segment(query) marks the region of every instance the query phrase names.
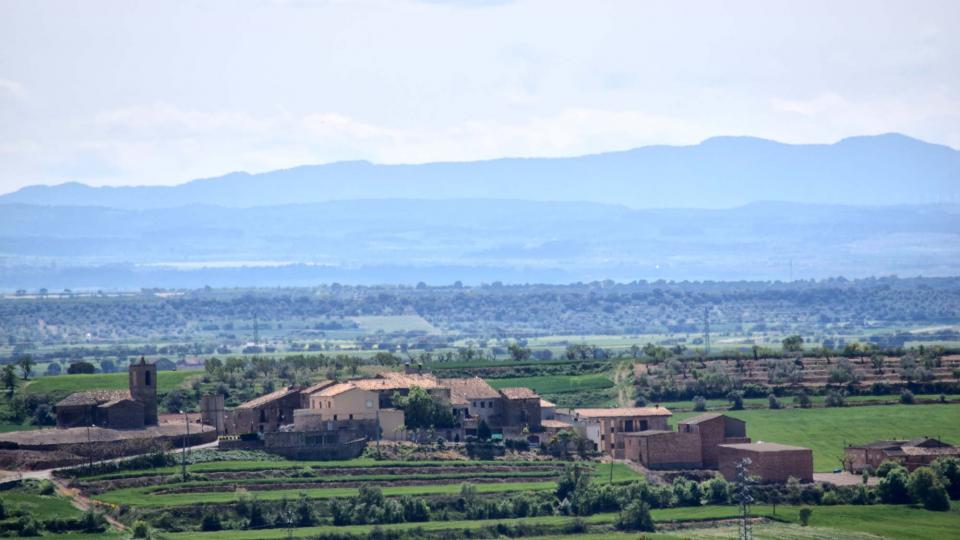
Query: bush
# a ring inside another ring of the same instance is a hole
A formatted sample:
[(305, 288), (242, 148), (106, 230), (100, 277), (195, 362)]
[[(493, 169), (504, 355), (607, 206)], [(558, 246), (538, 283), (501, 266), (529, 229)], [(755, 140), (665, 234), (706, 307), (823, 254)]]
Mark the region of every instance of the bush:
[(832, 390), (828, 392), (825, 401), (825, 405), (828, 407), (841, 407), (845, 406), (845, 393), (841, 390)]
[(40, 528), (36, 520), (32, 516), (24, 515), (19, 518), (17, 526), (18, 530), (18, 535), (22, 537), (32, 537), (40, 535)]
[(921, 504), (928, 510), (939, 511), (948, 511), (950, 508), (950, 503), (946, 490), (932, 469), (928, 467), (920, 467), (910, 474), (908, 482), (908, 488), (910, 495), (914, 502)]
[(908, 488), (908, 475), (906, 469), (898, 465), (889, 470), (881, 480), (878, 489), (881, 501), (888, 504), (905, 504), (910, 502), (910, 496)]
[(582, 534), (587, 531), (587, 526), (585, 522), (582, 518), (578, 517), (563, 527), (562, 532), (567, 535)]
[(794, 398), (794, 405), (800, 408), (808, 409), (812, 407), (812, 402), (809, 396), (805, 391), (801, 390)]
[(802, 507), (799, 511), (799, 518), (801, 525), (805, 527), (808, 526), (811, 515), (812, 517), (813, 510), (808, 507)]
[(218, 531), (222, 529), (222, 524), (219, 515), (214, 511), (208, 511), (203, 514), (201, 525), (201, 531)]
[(947, 491), (948, 494), (951, 499), (960, 499), (960, 458), (954, 457), (942, 457), (937, 459), (931, 464), (931, 468), (935, 471), (941, 483)]
[(651, 532), (655, 531), (655, 525), (650, 514), (650, 509), (648, 503), (641, 501), (633, 501), (623, 510), (616, 523), (616, 527), (621, 530)]
[(905, 404), (915, 404), (915, 397), (913, 393), (908, 389), (905, 388), (901, 390), (899, 399), (900, 403)]
[(38, 485), (38, 491), (40, 495), (49, 496), (53, 496), (56, 492), (56, 488), (53, 482), (49, 480), (42, 480)]
[(133, 523), (132, 530), (132, 534), (133, 538), (149, 538), (149, 527), (147, 523), (141, 520), (138, 520)]
[(741, 392), (737, 391), (733, 391), (728, 394), (727, 398), (731, 405), (730, 410), (743, 410), (743, 396)]
[(901, 466), (897, 463), (889, 460), (885, 460), (878, 466), (875, 472), (876, 476), (882, 478), (886, 477), (889, 472)]
[(729, 491), (730, 493), (729, 483), (719, 474), (713, 478), (704, 482), (701, 490), (709, 503), (712, 504), (723, 505), (729, 503)]
[(701, 412), (706, 411), (707, 408), (706, 399), (702, 396), (699, 395), (694, 397), (693, 404), (693, 410), (697, 412)]
[(771, 393), (768, 396), (768, 403), (769, 409), (776, 410), (782, 408), (782, 405), (775, 394)]

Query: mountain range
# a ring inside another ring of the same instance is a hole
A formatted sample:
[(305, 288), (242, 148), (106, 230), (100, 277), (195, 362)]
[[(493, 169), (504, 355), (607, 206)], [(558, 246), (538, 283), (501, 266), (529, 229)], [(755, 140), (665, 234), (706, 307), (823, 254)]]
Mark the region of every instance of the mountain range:
[(715, 137), (693, 146), (650, 146), (625, 151), (564, 158), (511, 158), (482, 161), (435, 163), (411, 165), (383, 165), (357, 161), (305, 166), (257, 174), (237, 172), (214, 178), (195, 180), (174, 186), (96, 187), (73, 182), (52, 186), (31, 186), (0, 196), (0, 203), (110, 207), (128, 209), (166, 208), (200, 204), (234, 207), (265, 206), (376, 198), (451, 199), (482, 198), (591, 202), (619, 204), (634, 208), (728, 208), (765, 200), (806, 203), (882, 205), (960, 202), (960, 151), (895, 134), (847, 138), (833, 144), (786, 144), (751, 137)]
[(606, 279), (729, 280), (926, 275), (956, 275), (960, 259), (960, 151), (898, 135), (849, 138), (831, 145), (789, 145), (754, 138), (718, 137), (687, 147), (656, 146), (580, 157), (515, 159), (414, 165), (377, 165), (364, 162), (343, 162), (255, 174), (239, 173), (167, 187), (92, 187), (76, 183), (28, 187), (0, 197), (0, 291), (24, 288), (121, 289), (157, 287), (304, 285), (335, 281), (346, 283), (560, 282)]

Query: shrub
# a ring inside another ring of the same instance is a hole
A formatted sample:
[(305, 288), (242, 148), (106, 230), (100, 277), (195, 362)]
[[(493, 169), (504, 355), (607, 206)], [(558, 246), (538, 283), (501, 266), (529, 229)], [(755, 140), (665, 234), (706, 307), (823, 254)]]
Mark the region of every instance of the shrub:
[(845, 406), (845, 393), (841, 390), (832, 390), (828, 392), (825, 401), (826, 407), (841, 407)]
[(799, 511), (799, 518), (801, 525), (805, 527), (808, 526), (811, 515), (812, 517), (813, 510), (808, 507), (802, 507)]
[(707, 407), (706, 401), (703, 396), (698, 395), (694, 397), (693, 404), (693, 410), (697, 412), (701, 412), (706, 411)]
[(910, 495), (908, 489), (908, 475), (906, 469), (898, 465), (889, 470), (881, 480), (878, 488), (881, 501), (888, 504), (905, 504), (910, 502)]
[(584, 534), (587, 530), (587, 526), (585, 522), (582, 518), (578, 517), (571, 522), (564, 526), (562, 530), (563, 533), (568, 535), (579, 534)]
[(730, 410), (743, 410), (743, 396), (741, 392), (737, 391), (733, 391), (728, 394), (727, 398), (731, 405)]
[(650, 514), (650, 509), (648, 504), (642, 501), (633, 501), (623, 510), (616, 523), (616, 527), (621, 530), (651, 532), (655, 531), (655, 525)]
[(142, 538), (144, 539), (149, 537), (149, 527), (147, 523), (141, 520), (138, 520), (133, 523), (132, 530), (132, 534), (133, 538)]
[(204, 513), (201, 522), (201, 530), (206, 531), (218, 531), (222, 529), (222, 524), (219, 515), (214, 511), (208, 511)]
[(900, 403), (905, 404), (915, 404), (915, 397), (913, 393), (908, 389), (905, 388), (901, 390), (899, 399)]
[(889, 460), (885, 460), (878, 466), (875, 472), (876, 476), (881, 478), (886, 477), (889, 472), (901, 466), (897, 463)]
[(960, 499), (960, 458), (954, 457), (942, 457), (937, 459), (931, 464), (931, 468), (935, 471), (941, 483), (947, 491), (948, 494), (951, 499)]
[(19, 518), (17, 526), (18, 530), (19, 530), (18, 535), (22, 537), (32, 537), (40, 535), (40, 529), (36, 520), (32, 516), (24, 515)]
[(940, 511), (946, 511), (950, 509), (950, 502), (946, 491), (937, 476), (931, 468), (927, 467), (920, 467), (910, 474), (908, 482), (908, 488), (910, 495), (914, 502), (922, 504), (927, 510)]
[(46, 480), (42, 480), (38, 486), (38, 491), (40, 495), (51, 496), (55, 494), (56, 490), (55, 486), (52, 481)]
[(812, 402), (809, 396), (805, 391), (801, 390), (794, 398), (794, 405), (798, 407), (806, 409), (812, 407)]
[(771, 393), (768, 396), (768, 405), (770, 409), (774, 410), (781, 409), (782, 405), (775, 394)]
[(716, 504), (720, 505), (727, 504), (729, 500), (729, 484), (721, 475), (717, 475), (713, 478), (702, 483), (702, 491), (710, 504)]

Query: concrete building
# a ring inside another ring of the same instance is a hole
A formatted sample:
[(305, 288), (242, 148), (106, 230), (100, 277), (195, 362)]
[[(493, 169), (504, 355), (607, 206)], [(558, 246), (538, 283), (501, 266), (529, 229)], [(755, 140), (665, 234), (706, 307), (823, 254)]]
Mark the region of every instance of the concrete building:
[(750, 439), (746, 435), (746, 422), (742, 420), (718, 413), (706, 413), (681, 421), (678, 425), (678, 432), (697, 434), (701, 448), (700, 452), (702, 457), (702, 467), (716, 469), (719, 465), (719, 454), (718, 445), (727, 444), (749, 443)]
[(883, 461), (892, 461), (905, 467), (911, 472), (921, 466), (927, 466), (939, 457), (960, 457), (960, 448), (954, 446), (938, 439), (924, 437), (910, 440), (884, 440), (862, 445), (851, 445), (844, 449), (844, 468), (849, 471), (857, 473), (868, 467), (876, 470)]
[(131, 364), (128, 369), (128, 390), (124, 391), (96, 390), (73, 393), (57, 403), (55, 407), (58, 428), (85, 427), (96, 426), (114, 429), (137, 429), (158, 423), (156, 385), (156, 365), (147, 364), (142, 357), (140, 362)]
[(667, 421), (672, 414), (668, 409), (661, 407), (628, 407), (624, 408), (583, 408), (573, 410), (574, 423), (582, 435), (593, 441), (599, 451), (609, 454), (618, 459), (624, 459), (624, 441), (616, 438), (616, 434), (652, 430), (670, 430)]
[(735, 480), (737, 464), (748, 457), (751, 461), (749, 468), (750, 475), (759, 478), (761, 482), (774, 483), (784, 483), (792, 476), (804, 482), (813, 482), (813, 454), (811, 449), (775, 443), (758, 442), (754, 443), (730, 444), (722, 444), (718, 446), (719, 471), (727, 480)]

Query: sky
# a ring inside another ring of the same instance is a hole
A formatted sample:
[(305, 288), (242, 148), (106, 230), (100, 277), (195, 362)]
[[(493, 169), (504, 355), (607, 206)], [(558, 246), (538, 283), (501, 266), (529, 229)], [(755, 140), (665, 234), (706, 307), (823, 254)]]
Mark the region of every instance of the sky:
[(519, 156), (567, 156), (660, 144), (694, 144), (716, 135), (750, 135), (794, 143), (831, 143), (848, 136), (897, 132), (960, 149), (960, 1), (940, 1), (603, 1), (209, 0), (190, 2), (0, 0), (0, 194), (31, 184), (79, 181), (93, 185), (173, 184), (238, 171), (260, 172), (299, 165), (361, 159), (384, 163), (413, 163)]

